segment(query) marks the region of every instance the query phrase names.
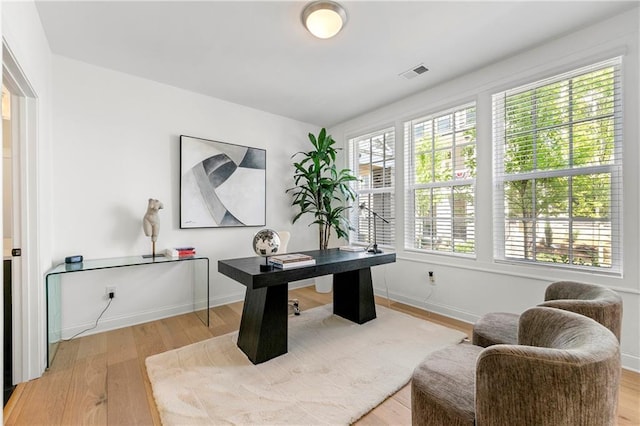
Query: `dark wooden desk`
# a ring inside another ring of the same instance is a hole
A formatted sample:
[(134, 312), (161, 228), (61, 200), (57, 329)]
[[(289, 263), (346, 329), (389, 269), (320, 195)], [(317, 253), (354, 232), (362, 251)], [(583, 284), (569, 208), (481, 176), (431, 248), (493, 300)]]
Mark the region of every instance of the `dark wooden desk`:
[(372, 254), (363, 252), (350, 252), (330, 249), (301, 252), (315, 258), (315, 265), (284, 270), (280, 269), (264, 272), (260, 272), (260, 265), (264, 263), (264, 259), (258, 256), (218, 261), (218, 271), (223, 274), (239, 282), (247, 287), (238, 338), (238, 346), (255, 365), (287, 353), (288, 282), (326, 275), (333, 274), (333, 309), (335, 314), (357, 323), (361, 324), (376, 318), (375, 304), (370, 267), (395, 262), (396, 258), (395, 253)]

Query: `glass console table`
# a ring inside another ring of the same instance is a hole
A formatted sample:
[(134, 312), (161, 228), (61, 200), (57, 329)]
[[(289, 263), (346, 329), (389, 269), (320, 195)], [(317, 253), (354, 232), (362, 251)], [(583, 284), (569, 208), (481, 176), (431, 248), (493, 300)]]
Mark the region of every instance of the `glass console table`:
[(114, 268), (135, 267), (164, 264), (175, 262), (189, 262), (193, 267), (193, 310), (206, 326), (209, 327), (209, 261), (208, 257), (196, 256), (183, 258), (131, 256), (127, 257), (87, 260), (80, 263), (60, 264), (49, 270), (45, 275), (47, 320), (47, 368), (51, 365), (62, 337), (61, 326), (62, 322), (61, 301), (61, 289), (62, 279), (65, 274)]

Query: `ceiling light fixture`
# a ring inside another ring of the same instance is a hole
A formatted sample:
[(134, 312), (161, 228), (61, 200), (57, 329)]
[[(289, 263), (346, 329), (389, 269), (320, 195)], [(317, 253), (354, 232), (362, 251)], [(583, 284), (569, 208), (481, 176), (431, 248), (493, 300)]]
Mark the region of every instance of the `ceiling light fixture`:
[(316, 37), (323, 39), (331, 38), (337, 34), (347, 22), (347, 15), (345, 9), (336, 2), (320, 0), (308, 4), (304, 9), (302, 13), (302, 20), (303, 24), (308, 31)]

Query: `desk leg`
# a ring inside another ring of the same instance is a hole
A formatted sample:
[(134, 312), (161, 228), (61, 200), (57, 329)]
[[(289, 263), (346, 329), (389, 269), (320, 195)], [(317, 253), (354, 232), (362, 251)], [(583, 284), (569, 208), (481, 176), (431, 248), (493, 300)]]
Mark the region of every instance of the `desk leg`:
[(257, 289), (251, 289), (247, 288), (246, 292), (238, 338), (238, 346), (255, 365), (287, 353), (287, 308), (287, 300), (288, 284), (283, 284)]
[(363, 269), (334, 274), (333, 283), (333, 304), (334, 314), (338, 315), (344, 318), (357, 323), (362, 324), (376, 318), (375, 302), (372, 284), (371, 271), (369, 267)]

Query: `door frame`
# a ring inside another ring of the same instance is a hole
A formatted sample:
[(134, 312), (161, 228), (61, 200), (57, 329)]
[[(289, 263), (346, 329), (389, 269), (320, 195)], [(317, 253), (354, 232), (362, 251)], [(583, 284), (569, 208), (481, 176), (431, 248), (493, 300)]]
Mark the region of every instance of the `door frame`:
[(45, 338), (44, 295), (40, 262), (40, 251), (38, 217), (38, 113), (38, 99), (32, 86), (29, 82), (6, 41), (2, 40), (2, 74), (3, 84), (8, 88), (12, 95), (13, 183), (13, 233), (19, 237), (14, 243), (14, 247), (21, 247), (22, 254), (18, 261), (12, 260), (12, 286), (13, 378), (14, 384), (40, 377), (45, 368), (44, 342)]

